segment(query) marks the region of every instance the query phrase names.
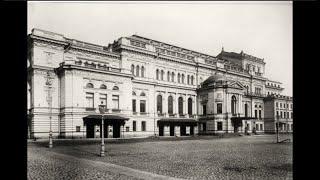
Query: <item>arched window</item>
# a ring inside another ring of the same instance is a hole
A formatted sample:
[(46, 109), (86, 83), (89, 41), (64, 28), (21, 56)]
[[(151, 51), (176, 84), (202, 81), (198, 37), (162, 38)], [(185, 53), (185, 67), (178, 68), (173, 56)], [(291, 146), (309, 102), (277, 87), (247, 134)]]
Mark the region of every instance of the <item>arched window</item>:
[(193, 83), (194, 79), (193, 75), (192, 77), (191, 75), (191, 85), (195, 84)]
[(174, 82), (175, 73), (173, 72), (172, 71), (171, 81)]
[(249, 86), (247, 85), (244, 87), (246, 88), (246, 92), (249, 93)]
[(136, 75), (134, 73), (134, 65), (132, 63), (131, 67), (131, 71), (132, 75)]
[(182, 76), (181, 82), (184, 84), (185, 75), (183, 73)]
[(248, 117), (248, 104), (245, 104), (245, 117)]
[(94, 88), (93, 84), (91, 83), (87, 83), (86, 87), (89, 88)]
[(170, 96), (168, 98), (168, 114), (173, 114), (173, 98), (174, 97)]
[(192, 98), (188, 98), (188, 114), (191, 115), (192, 115)]
[(190, 84), (190, 79), (189, 81), (190, 77), (189, 74), (188, 76), (187, 74), (187, 84)]
[(231, 105), (231, 111), (232, 115), (236, 115), (236, 107), (237, 101), (235, 96), (232, 96)]
[(179, 84), (180, 82), (180, 74), (179, 72), (177, 77), (178, 79), (177, 78), (178, 82)]
[(157, 68), (156, 73), (156, 79), (159, 80), (159, 70)]
[(145, 77), (144, 70), (145, 72), (144, 66), (142, 66), (141, 69), (141, 77)]
[(119, 90), (119, 87), (118, 86), (114, 86), (112, 90)]
[(146, 96), (144, 92), (141, 92), (140, 96)]
[(132, 95), (135, 96), (136, 96), (136, 94), (133, 90), (132, 92)]
[(180, 97), (178, 99), (178, 111), (179, 115), (182, 115), (183, 113), (183, 99), (184, 98)]
[(164, 80), (164, 72), (165, 71), (161, 70), (161, 80)]
[(107, 89), (106, 85), (102, 84), (100, 87), (100, 89)]
[(157, 97), (157, 112), (162, 113), (162, 97), (163, 96), (159, 95)]
[(170, 81), (170, 72), (168, 70), (167, 75), (167, 81)]
[(139, 66), (140, 65), (136, 66), (136, 76), (139, 77), (139, 73), (140, 69)]

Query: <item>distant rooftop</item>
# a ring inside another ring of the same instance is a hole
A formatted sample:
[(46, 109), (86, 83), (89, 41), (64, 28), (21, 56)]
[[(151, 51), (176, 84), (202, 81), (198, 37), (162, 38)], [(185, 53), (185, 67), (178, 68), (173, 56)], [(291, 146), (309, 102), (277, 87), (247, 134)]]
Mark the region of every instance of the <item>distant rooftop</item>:
[(264, 63), (264, 59), (263, 58), (259, 58), (245, 53), (242, 51), (239, 53), (232, 52), (228, 52), (224, 51), (223, 47), (222, 50), (217, 56), (217, 57), (221, 59), (225, 59), (232, 58), (241, 60), (246, 59), (257, 61)]

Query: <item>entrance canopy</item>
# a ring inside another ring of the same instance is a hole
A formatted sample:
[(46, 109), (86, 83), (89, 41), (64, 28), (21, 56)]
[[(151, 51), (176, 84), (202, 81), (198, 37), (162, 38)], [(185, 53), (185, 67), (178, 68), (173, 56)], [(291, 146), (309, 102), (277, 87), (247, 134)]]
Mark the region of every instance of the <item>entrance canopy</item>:
[(104, 124), (109, 125), (117, 124), (124, 125), (126, 120), (130, 119), (128, 118), (127, 118), (115, 115), (100, 115), (96, 114), (98, 115), (89, 115), (83, 118), (84, 124), (84, 125), (89, 124), (91, 124), (100, 125), (102, 120), (102, 116), (103, 116), (104, 122)]
[(171, 125), (175, 125), (179, 126), (180, 125), (193, 126), (197, 126), (197, 121), (195, 119), (191, 118), (163, 118), (157, 121), (158, 125), (165, 125), (169, 126)]
[(258, 118), (252, 117), (231, 117), (231, 121), (233, 125), (239, 127), (237, 126), (242, 126), (242, 121), (245, 120), (255, 120)]
[(258, 118), (252, 117), (231, 117), (231, 120), (255, 120)]

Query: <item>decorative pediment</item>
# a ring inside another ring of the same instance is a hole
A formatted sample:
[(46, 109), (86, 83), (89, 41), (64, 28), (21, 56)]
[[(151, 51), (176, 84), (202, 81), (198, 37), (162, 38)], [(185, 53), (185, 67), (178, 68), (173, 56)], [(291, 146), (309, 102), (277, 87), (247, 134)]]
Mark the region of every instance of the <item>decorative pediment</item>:
[(232, 83), (231, 81), (229, 85), (228, 83), (228, 87), (230, 87), (238, 89), (245, 89), (245, 88), (241, 83), (237, 81), (233, 81)]

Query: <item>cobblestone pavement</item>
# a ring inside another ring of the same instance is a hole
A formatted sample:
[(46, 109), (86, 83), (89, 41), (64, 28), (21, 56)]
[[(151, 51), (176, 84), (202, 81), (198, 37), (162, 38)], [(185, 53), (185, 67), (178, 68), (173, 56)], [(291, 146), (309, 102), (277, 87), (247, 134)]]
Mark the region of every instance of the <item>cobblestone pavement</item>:
[(136, 180), (143, 179), (148, 179), (167, 180), (167, 179), (178, 180), (175, 178), (155, 174), (137, 170), (113, 164), (98, 161), (94, 161), (80, 158), (68, 155), (57, 153), (43, 147), (41, 148), (30, 147), (28, 154), (28, 179), (80, 179), (120, 179), (127, 179), (131, 180), (132, 179)]
[[(51, 151), (86, 159), (110, 163), (135, 169), (178, 178), (193, 179), (292, 179), (292, 143), (284, 143), (278, 144), (274, 143), (274, 136), (267, 135), (240, 137), (214, 139), (201, 139), (182, 141), (162, 141), (127, 143), (106, 143), (106, 157), (102, 158), (98, 156), (99, 152), (99, 144), (65, 145), (61, 144), (54, 147)], [(67, 179), (135, 179), (135, 177), (131, 177), (93, 168), (81, 162), (70, 162), (64, 159), (58, 159), (54, 156), (50, 157), (50, 151), (43, 152), (45, 148), (35, 143), (29, 143), (28, 149), (30, 154), (36, 157), (29, 158), (29, 176), (35, 179), (44, 175), (49, 176), (69, 174)], [(48, 156), (53, 159), (46, 161), (42, 160), (44, 156)], [(40, 169), (37, 168), (38, 164), (43, 164)], [(42, 155), (44, 152), (49, 154)], [(49, 168), (49, 172), (45, 171)]]

